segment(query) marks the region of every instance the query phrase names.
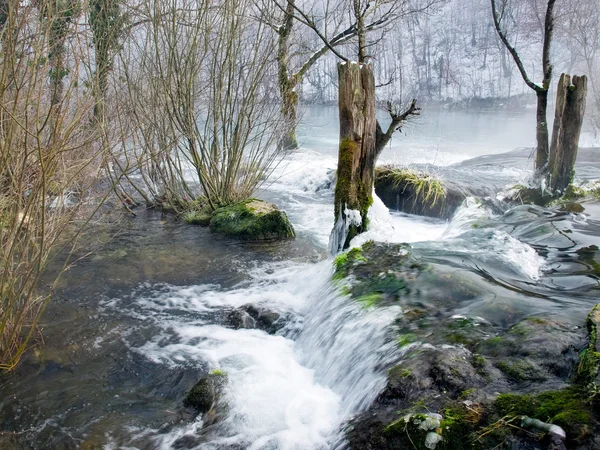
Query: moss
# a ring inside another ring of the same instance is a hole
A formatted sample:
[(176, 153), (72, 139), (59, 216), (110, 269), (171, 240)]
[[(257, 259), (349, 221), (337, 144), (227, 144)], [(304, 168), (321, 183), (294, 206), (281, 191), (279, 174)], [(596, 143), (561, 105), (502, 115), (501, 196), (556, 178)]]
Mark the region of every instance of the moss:
[(186, 396), (183, 401), (184, 406), (192, 408), (201, 413), (206, 413), (212, 409), (215, 403), (217, 403), (224, 387), (227, 381), (227, 374), (219, 369), (213, 371), (199, 381), (189, 392)]
[(474, 432), (481, 418), (478, 409), (472, 407), (471, 409), (454, 402), (452, 405), (443, 409), (442, 420), (436, 419), (428, 414), (406, 414), (384, 427), (383, 434), (386, 439), (394, 443), (393, 448), (425, 450), (429, 448), (425, 444), (427, 433), (437, 433), (442, 439), (435, 445), (436, 450), (457, 450), (490, 448), (478, 446), (473, 438)]
[(346, 253), (340, 253), (334, 260), (334, 265), (336, 272), (342, 272), (344, 269), (348, 261), (348, 254)]
[(586, 191), (580, 187), (578, 187), (572, 184), (569, 184), (564, 193), (562, 197), (563, 200), (574, 200), (578, 199), (583, 198), (586, 196)]
[(385, 273), (383, 275), (354, 286), (353, 293), (356, 296), (362, 296), (376, 293), (381, 295), (396, 296), (402, 292), (408, 293), (409, 289), (404, 279), (393, 274)]
[(565, 430), (569, 441), (577, 441), (586, 437), (591, 432), (592, 414), (591, 407), (582, 391), (575, 387), (571, 387), (556, 391), (549, 391), (534, 395), (500, 394), (494, 403), (494, 407), (500, 417), (526, 416), (540, 420), (544, 422), (556, 424)]
[(446, 196), (446, 190), (440, 180), (436, 179), (430, 174), (417, 171), (404, 167), (383, 166), (376, 169), (376, 178), (381, 179), (388, 178), (391, 182), (395, 189), (402, 189), (403, 192), (409, 189), (414, 193), (415, 200), (427, 208), (432, 208), (441, 202), (443, 203)]
[(371, 293), (373, 294), (369, 294), (361, 296), (357, 298), (356, 297), (356, 301), (360, 303), (366, 308), (370, 308), (376, 306), (378, 302), (382, 300), (383, 298), (382, 294), (376, 293)]
[(418, 337), (414, 334), (402, 334), (395, 339), (397, 343), (400, 348), (404, 347), (418, 340)]
[(486, 364), (486, 359), (482, 356), (477, 354), (473, 354), (471, 362), (472, 366), (475, 368), (477, 373), (483, 376), (487, 375), (486, 370), (485, 372)]
[(591, 349), (587, 348), (581, 352), (579, 366), (578, 364), (577, 377), (578, 381), (584, 384), (592, 383), (596, 378), (598, 374), (598, 370), (600, 366), (600, 353)]
[(477, 346), (478, 351), (485, 355), (494, 356), (498, 356), (512, 349), (514, 345), (512, 342), (506, 340), (500, 336), (496, 336), (483, 341)]
[(460, 316), (460, 317), (453, 318), (452, 322), (450, 322), (449, 327), (449, 328), (454, 329), (459, 329), (472, 328), (476, 326), (477, 325), (475, 319), (467, 317)]
[(185, 212), (181, 216), (184, 221), (189, 224), (207, 226), (209, 225), (212, 218), (212, 214), (204, 210), (197, 210), (193, 209)]
[(542, 206), (545, 206), (554, 199), (550, 194), (545, 191), (544, 192), (539, 188), (531, 188), (523, 186), (517, 189), (516, 199), (521, 202), (525, 204), (534, 204)]
[(446, 335), (446, 339), (448, 343), (453, 344), (469, 345), (473, 342), (472, 341), (469, 337), (460, 332), (457, 332), (453, 333), (449, 333)]
[(526, 323), (522, 322), (520, 322), (509, 329), (508, 333), (511, 335), (516, 336), (524, 336), (528, 335), (532, 331), (530, 327), (528, 327)]
[(600, 354), (598, 346), (599, 340), (599, 333), (598, 326), (600, 323), (600, 304), (597, 304), (589, 313), (586, 320), (586, 326), (588, 334), (588, 346), (580, 353), (580, 360), (577, 373), (577, 381), (584, 385), (592, 385), (598, 377), (600, 366)]
[(249, 240), (282, 239), (287, 239), (295, 237), (295, 232), (285, 213), (277, 209), (275, 206), (256, 199), (250, 199), (243, 202), (221, 208), (214, 211), (210, 224), (211, 231), (219, 232), (242, 239)]
[(464, 400), (468, 399), (475, 391), (475, 389), (473, 388), (469, 388), (460, 393), (459, 398), (459, 399)]
[(346, 252), (340, 254), (334, 259), (334, 263), (335, 271), (334, 278), (338, 279), (343, 278), (354, 264), (358, 262), (367, 262), (367, 259), (363, 255), (362, 248), (354, 248)]
[(372, 191), (373, 186), (366, 186), (365, 181), (354, 176), (353, 172), (354, 162), (361, 150), (355, 142), (349, 138), (345, 138), (340, 142), (338, 162), (338, 170), (335, 191), (334, 220), (337, 221), (343, 209), (347, 208), (359, 211), (363, 222), (360, 226), (350, 225), (344, 246), (345, 249), (354, 237), (367, 229), (368, 225), (367, 213), (373, 202)]
[(495, 366), (511, 379), (516, 382), (543, 380), (547, 377), (534, 365), (527, 361), (522, 360), (518, 360), (510, 363), (505, 361), (496, 362)]

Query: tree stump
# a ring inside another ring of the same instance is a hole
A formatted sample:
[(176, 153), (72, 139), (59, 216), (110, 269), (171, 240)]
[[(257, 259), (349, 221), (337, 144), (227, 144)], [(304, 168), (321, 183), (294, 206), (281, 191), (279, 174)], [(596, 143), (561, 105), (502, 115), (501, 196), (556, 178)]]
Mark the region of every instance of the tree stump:
[(562, 74), (558, 86), (555, 119), (553, 130), (551, 153), (548, 170), (549, 179), (548, 185), (552, 193), (563, 193), (573, 179), (575, 162), (577, 156), (579, 139), (584, 118), (587, 90), (587, 76), (574, 76), (571, 84), (569, 75)]
[(375, 84), (371, 65), (353, 62), (338, 63), (340, 136), (337, 177), (335, 192), (335, 217), (336, 223), (330, 239), (330, 250), (334, 254), (348, 247), (350, 240), (358, 234), (366, 230), (368, 225), (367, 212), (373, 201), (374, 169), (377, 156), (376, 147), (376, 123)]

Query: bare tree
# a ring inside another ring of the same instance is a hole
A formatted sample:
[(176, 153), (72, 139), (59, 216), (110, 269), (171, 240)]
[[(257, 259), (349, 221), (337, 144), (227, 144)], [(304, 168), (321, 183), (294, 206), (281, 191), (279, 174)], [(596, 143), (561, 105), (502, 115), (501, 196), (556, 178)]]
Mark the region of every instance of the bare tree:
[[(205, 204), (212, 209), (249, 198), (268, 174), (281, 155), (275, 144), (280, 128), (280, 114), (270, 103), (266, 79), (273, 75), (275, 42), (265, 21), (255, 21), (250, 18), (256, 11), (251, 0), (236, 1), (228, 0), (219, 3), (171, 0), (166, 2), (150, 1), (145, 4), (147, 20), (140, 33), (142, 37), (123, 58), (124, 74), (128, 81), (128, 101), (138, 130), (137, 139), (142, 153), (133, 157), (140, 163), (146, 187), (153, 192), (151, 202), (174, 208), (186, 208), (191, 201)], [(188, 175), (194, 173), (193, 181)]]
[[(280, 25), (273, 24), (274, 19), (270, 19), (270, 24), (275, 30), (278, 36), (277, 55), (279, 89), (282, 103), (282, 112), (286, 125), (285, 134), (280, 141), (280, 147), (287, 149), (293, 149), (298, 147), (296, 135), (298, 96), (297, 90), (307, 73), (316, 62), (333, 48), (348, 42), (356, 33), (356, 27), (352, 24), (340, 31), (341, 21), (335, 22), (335, 18), (339, 17), (344, 18), (343, 6), (326, 4), (322, 13), (318, 18), (313, 14), (302, 12), (301, 22), (318, 31), (319, 35), (325, 37), (327, 42), (323, 43), (312, 52), (303, 58), (298, 58), (294, 70), (291, 65), (292, 53), (292, 41), (294, 26), (298, 20), (296, 0), (289, 0), (283, 5), (275, 1), (276, 8), (282, 16)], [(317, 23), (324, 23), (323, 30), (318, 27)], [(327, 28), (332, 28), (333, 32), (331, 38)], [(330, 23), (333, 17), (335, 23)]]
[(588, 82), (590, 98), (588, 112), (596, 136), (600, 135), (600, 87), (597, 82), (597, 76), (600, 72), (600, 3), (587, 0), (574, 0), (559, 24), (560, 35), (571, 53), (574, 63), (568, 70), (578, 69), (590, 75)]
[(89, 0), (89, 20), (92, 33), (92, 39), (94, 46), (95, 71), (94, 92), (97, 101), (94, 113), (97, 120), (102, 123), (106, 121), (105, 112), (105, 105), (109, 74), (112, 69), (114, 56), (119, 46), (119, 41), (123, 34), (125, 23), (125, 15), (122, 9), (123, 7), (120, 0)]
[[(71, 45), (69, 52), (64, 51), (66, 38), (64, 9), (59, 9), (58, 17), (51, 13), (57, 5), (52, 1), (39, 1), (35, 6), (11, 0), (5, 5), (5, 25), (1, 31), (0, 76), (0, 108), (2, 115), (0, 138), (0, 371), (13, 369), (37, 332), (38, 321), (65, 266), (60, 270), (49, 289), (40, 289), (39, 280), (49, 262), (58, 254), (66, 257), (67, 265), (71, 260), (70, 253), (76, 246), (79, 234), (101, 203), (101, 199), (90, 209), (77, 200), (88, 198), (98, 177), (102, 155), (98, 150), (96, 131), (88, 126), (94, 103), (81, 80), (84, 76), (83, 60), (87, 55), (88, 40), (83, 32), (80, 43)], [(68, 26), (75, 32), (80, 31), (75, 21)], [(48, 49), (55, 53), (48, 59)]]
[(536, 151), (535, 168), (537, 175), (543, 175), (547, 169), (549, 154), (549, 136), (547, 118), (548, 93), (552, 78), (553, 68), (550, 59), (550, 53), (553, 36), (555, 19), (554, 14), (554, 8), (556, 0), (548, 0), (543, 25), (543, 38), (542, 61), (543, 80), (541, 84), (533, 82), (530, 77), (517, 50), (510, 42), (502, 25), (507, 8), (508, 0), (502, 0), (499, 9), (496, 0), (490, 0), (495, 29), (502, 42), (511, 55), (526, 85), (536, 92), (537, 98), (536, 125)]

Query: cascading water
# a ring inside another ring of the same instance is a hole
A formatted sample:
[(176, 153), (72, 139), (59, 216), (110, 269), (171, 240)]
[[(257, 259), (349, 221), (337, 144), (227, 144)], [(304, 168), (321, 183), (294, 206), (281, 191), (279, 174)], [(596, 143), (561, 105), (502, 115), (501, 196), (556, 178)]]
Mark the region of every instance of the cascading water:
[[(135, 228), (112, 249), (79, 264), (66, 274), (72, 289), (69, 299), (49, 305), (59, 324), (45, 329), (46, 345), (10, 381), (0, 385), (1, 410), (5, 430), (12, 430), (23, 448), (81, 448), (91, 442), (91, 448), (239, 450), (336, 450), (344, 448), (344, 426), (352, 417), (368, 408), (385, 386), (387, 368), (403, 356), (394, 336), (395, 319), (403, 313), (399, 305), (368, 308), (340, 293), (332, 281), (332, 259), (325, 259), (333, 218), (333, 189), (336, 139), (332, 139), (330, 152), (299, 151), (288, 163), (282, 164), (260, 196), (285, 208), (298, 234), (298, 240), (271, 246), (237, 244), (200, 229), (188, 228), (156, 216), (146, 235)], [(485, 203), (469, 198), (449, 222), (389, 211), (377, 197), (369, 211), (370, 229), (350, 242), (357, 247), (370, 240), (413, 243), (414, 254), (441, 269), (476, 279), (483, 287), (479, 299), (453, 306), (449, 314), (480, 315), (499, 297), (516, 314), (526, 315), (533, 310), (559, 312), (568, 299), (556, 297), (555, 286), (562, 292), (575, 285), (582, 290), (598, 284), (596, 278), (560, 273), (565, 263), (583, 272), (586, 262), (577, 251), (595, 245), (600, 225), (583, 218), (522, 207), (513, 213), (490, 212)], [(228, 374), (219, 417), (192, 417), (181, 413), (182, 398), (198, 378), (217, 368)], [(287, 324), (274, 335), (257, 329), (236, 329), (227, 320), (232, 311), (249, 304), (280, 314)], [(516, 181), (523, 170), (512, 171), (515, 154), (487, 160), (482, 169), (487, 176)], [(182, 277), (175, 268), (161, 279), (162, 268), (189, 258)], [(465, 168), (453, 168), (455, 176), (472, 177), (474, 169), (466, 163)], [(569, 304), (569, 312), (585, 301), (585, 293)], [(455, 161), (458, 156), (450, 154), (435, 160)], [(434, 158), (419, 152), (417, 161)], [(98, 278), (96, 292), (87, 285)], [(155, 249), (149, 253), (139, 252), (140, 247)], [(528, 298), (528, 288), (537, 295)], [(101, 289), (111, 286), (110, 294)]]
[[(384, 367), (394, 345), (385, 341), (388, 327), (400, 310), (396, 307), (366, 311), (359, 304), (339, 295), (330, 282), (332, 271), (329, 259), (315, 265), (268, 268), (255, 272), (261, 278), (245, 287), (226, 291), (213, 290), (210, 286), (193, 288), (170, 288), (149, 296), (135, 296), (135, 316), (142, 320), (155, 320), (162, 333), (140, 347), (131, 346), (132, 350), (159, 363), (172, 366), (185, 363), (208, 364), (210, 369), (221, 369), (229, 375), (223, 401), (228, 406), (225, 418), (216, 425), (202, 430), (202, 421), (175, 428), (166, 434), (151, 430), (145, 430), (158, 447), (167, 449), (187, 434), (202, 436), (201, 449), (245, 448), (255, 450), (277, 449), (288, 450), (329, 449), (341, 438), (337, 435), (344, 421), (352, 414), (366, 407), (385, 384)], [(293, 314), (297, 320), (291, 320), (285, 329), (273, 336), (258, 330), (235, 330), (208, 323), (189, 313), (235, 307), (249, 303), (266, 306), (283, 314)], [(110, 301), (106, 306), (118, 308), (118, 301)]]

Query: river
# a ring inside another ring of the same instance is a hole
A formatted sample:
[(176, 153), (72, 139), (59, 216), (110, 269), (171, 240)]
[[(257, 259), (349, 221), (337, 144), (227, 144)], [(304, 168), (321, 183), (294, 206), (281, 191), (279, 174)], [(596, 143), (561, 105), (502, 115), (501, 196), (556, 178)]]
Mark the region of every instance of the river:
[[(84, 243), (82, 253), (93, 252), (67, 271), (39, 326), (46, 344), (30, 350), (16, 371), (0, 378), (0, 447), (32, 449), (183, 449), (319, 450), (344, 448), (344, 423), (367, 407), (386, 384), (386, 368), (396, 352), (388, 333), (401, 309), (397, 306), (369, 309), (340, 294), (330, 281), (333, 270), (326, 247), (333, 222), (332, 170), (336, 167), (337, 132), (335, 108), (307, 108), (299, 132), (301, 150), (282, 161), (257, 195), (284, 208), (298, 233), (297, 240), (280, 243), (242, 243), (211, 234), (207, 229), (176, 222), (173, 217), (153, 211), (140, 211), (136, 217), (124, 217), (116, 223), (97, 224)], [(525, 206), (502, 212), (474, 199), (466, 202), (449, 222), (389, 211), (377, 198), (372, 210), (372, 229), (358, 240), (412, 243), (416, 254), (439, 265), (466, 273), (487, 285), (488, 294), (455, 307), (452, 313), (479, 316), (499, 327), (507, 327), (531, 313), (559, 315), (578, 324), (598, 298), (597, 250), (600, 245), (600, 208), (590, 203), (583, 214)], [(481, 114), (428, 110), (383, 152), (381, 162), (408, 163), (448, 176), (510, 184), (524, 180), (531, 169), (530, 151), (505, 152), (534, 145), (533, 112)], [(214, 425), (195, 418), (180, 405), (184, 395), (202, 375), (217, 368), (227, 373), (228, 381), (224, 394), (227, 411)], [(228, 319), (232, 309), (249, 304), (266, 307), (285, 318), (286, 325), (274, 335), (255, 329), (232, 329)], [(582, 153), (581, 173), (587, 178), (600, 177), (592, 150)], [(583, 259), (581, 249), (591, 249), (592, 256)], [(505, 305), (506, 314), (498, 314), (497, 304)]]

